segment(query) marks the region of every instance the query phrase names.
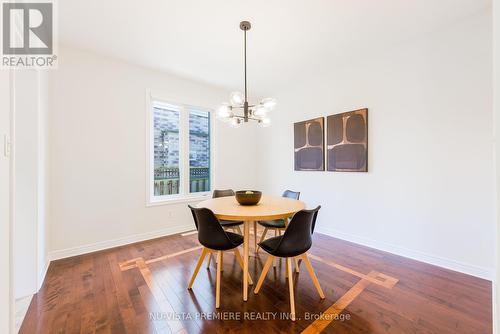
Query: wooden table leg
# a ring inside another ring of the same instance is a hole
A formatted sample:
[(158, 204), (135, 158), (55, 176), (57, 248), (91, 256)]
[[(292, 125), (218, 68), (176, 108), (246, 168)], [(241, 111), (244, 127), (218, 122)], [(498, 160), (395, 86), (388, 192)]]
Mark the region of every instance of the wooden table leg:
[(249, 264), (249, 243), (250, 226), (251, 222), (248, 221), (244, 223), (244, 243), (243, 268), (243, 300), (247, 302), (248, 294), (248, 286)]
[(257, 253), (257, 221), (254, 221), (253, 223), (254, 239), (254, 252)]

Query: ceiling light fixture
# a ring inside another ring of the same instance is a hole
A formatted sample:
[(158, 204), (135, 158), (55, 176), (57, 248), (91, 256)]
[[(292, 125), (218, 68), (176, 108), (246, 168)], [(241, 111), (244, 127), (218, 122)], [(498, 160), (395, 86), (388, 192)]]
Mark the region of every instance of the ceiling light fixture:
[(222, 103), (217, 109), (217, 118), (225, 122), (229, 122), (231, 126), (236, 128), (240, 126), (242, 122), (248, 122), (249, 120), (256, 121), (263, 127), (266, 127), (270, 125), (270, 120), (268, 116), (269, 112), (274, 109), (277, 101), (273, 98), (265, 98), (257, 104), (251, 105), (248, 103), (247, 84), (247, 42), (246, 33), (252, 27), (249, 21), (242, 21), (240, 24), (240, 29), (244, 31), (244, 76), (245, 80), (244, 85), (244, 94), (237, 92), (230, 93), (230, 103)]

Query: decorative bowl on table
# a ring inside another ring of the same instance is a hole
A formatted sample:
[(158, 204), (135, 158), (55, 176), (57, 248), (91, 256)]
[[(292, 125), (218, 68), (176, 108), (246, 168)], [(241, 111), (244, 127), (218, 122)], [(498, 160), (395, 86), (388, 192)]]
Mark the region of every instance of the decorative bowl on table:
[(261, 199), (262, 195), (262, 192), (258, 191), (250, 190), (243, 190), (241, 191), (236, 191), (235, 195), (236, 199), (240, 205), (250, 206), (253, 205), (257, 205)]

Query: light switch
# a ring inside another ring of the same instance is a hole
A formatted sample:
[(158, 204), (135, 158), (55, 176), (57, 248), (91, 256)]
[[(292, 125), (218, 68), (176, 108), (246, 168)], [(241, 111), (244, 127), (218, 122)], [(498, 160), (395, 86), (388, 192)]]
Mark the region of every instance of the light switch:
[(8, 135), (4, 135), (4, 157), (9, 158), (11, 153), (11, 145), (10, 136)]

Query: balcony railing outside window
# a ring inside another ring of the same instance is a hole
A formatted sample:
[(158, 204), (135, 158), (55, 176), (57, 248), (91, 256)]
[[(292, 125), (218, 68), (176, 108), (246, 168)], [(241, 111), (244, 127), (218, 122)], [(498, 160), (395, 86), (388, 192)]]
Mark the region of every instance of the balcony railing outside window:
[[(154, 176), (154, 195), (158, 196), (178, 194), (180, 185), (179, 168), (160, 167), (155, 169)], [(210, 169), (206, 167), (190, 167), (190, 185), (189, 189), (191, 193), (198, 192), (203, 192), (210, 191)]]
[(190, 167), (190, 193), (199, 192), (203, 192), (210, 191), (210, 169), (207, 167)]

